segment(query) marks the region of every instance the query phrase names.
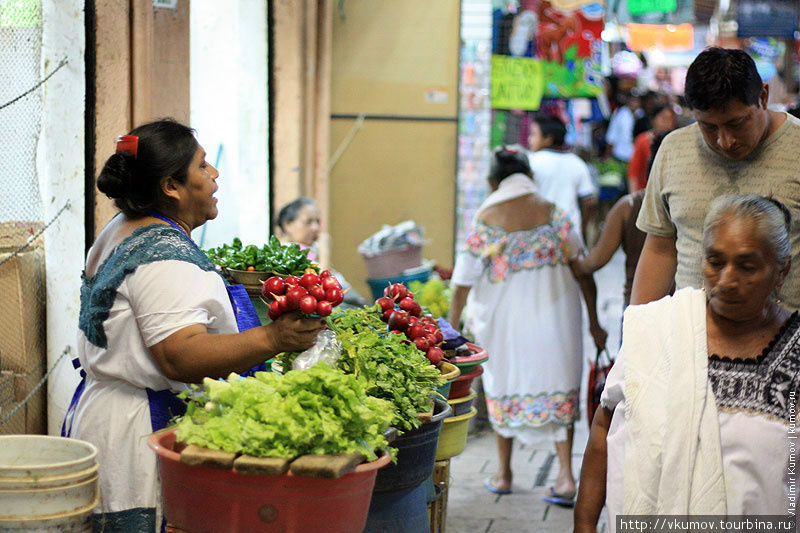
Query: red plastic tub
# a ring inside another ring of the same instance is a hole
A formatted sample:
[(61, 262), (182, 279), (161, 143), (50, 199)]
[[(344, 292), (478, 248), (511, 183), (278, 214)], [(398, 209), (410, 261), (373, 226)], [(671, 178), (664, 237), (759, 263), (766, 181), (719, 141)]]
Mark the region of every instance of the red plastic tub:
[(225, 533), (250, 531), (269, 532), (298, 532), (323, 531), (333, 533), (360, 533), (365, 527), (377, 470), (391, 461), (386, 451), (377, 460), (357, 466), (355, 471), (336, 479), (329, 479), (295, 476), (290, 473), (279, 476), (247, 475), (228, 470), (197, 466), (188, 466), (181, 463), (179, 453), (183, 445), (175, 442), (174, 429), (151, 434), (149, 445), (157, 454), (161, 478), (162, 496), (165, 518), (177, 528), (206, 533)]
[(473, 379), (481, 375), (484, 370), (482, 365), (478, 364), (473, 371), (467, 374), (463, 374), (457, 378), (452, 382), (448, 399), (455, 399), (467, 396), (470, 392)]
[(466, 374), (471, 373), (479, 365), (483, 363), (488, 359), (489, 355), (485, 349), (471, 343), (466, 343), (466, 345), (470, 351), (470, 355), (466, 356), (458, 356), (450, 358), (450, 362), (460, 369), (462, 377)]

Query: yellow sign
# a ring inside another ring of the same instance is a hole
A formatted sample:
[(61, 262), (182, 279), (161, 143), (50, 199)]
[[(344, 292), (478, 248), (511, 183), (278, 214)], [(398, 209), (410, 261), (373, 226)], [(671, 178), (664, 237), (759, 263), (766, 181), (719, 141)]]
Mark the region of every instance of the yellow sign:
[(543, 71), (541, 61), (536, 59), (499, 55), (493, 55), (491, 63), (491, 108), (498, 109), (535, 110), (539, 108), (544, 89)]

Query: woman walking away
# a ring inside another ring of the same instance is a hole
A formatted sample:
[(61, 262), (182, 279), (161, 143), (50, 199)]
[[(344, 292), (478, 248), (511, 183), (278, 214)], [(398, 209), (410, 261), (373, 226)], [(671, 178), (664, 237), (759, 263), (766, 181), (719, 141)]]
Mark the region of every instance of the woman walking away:
[(451, 306), (451, 323), (458, 328), (465, 305), (464, 326), (490, 354), (483, 376), (489, 419), (497, 435), (499, 469), (495, 475), (485, 480), (485, 487), (495, 494), (509, 494), (512, 489), (511, 452), (514, 437), (528, 443), (544, 440), (555, 443), (559, 466), (558, 479), (545, 498), (549, 502), (571, 505), (575, 494), (575, 483), (571, 466), (573, 423), (579, 416), (578, 400), (583, 356), (581, 320), (581, 292), (587, 304), (591, 333), (598, 348), (605, 347), (606, 333), (598, 324), (596, 310), (596, 287), (592, 276), (576, 276), (571, 265), (584, 249), (583, 242), (566, 213), (538, 194), (525, 153), (504, 147), (494, 151), (489, 181), (492, 192), (479, 209), (465, 247), (457, 256), (452, 282), (454, 289)]
[(586, 449), (574, 519), (576, 533), (594, 532), (603, 504), (608, 509), (610, 531), (615, 531), (616, 515), (785, 515), (796, 489), (790, 475), (794, 461), (787, 438), (795, 422), (795, 400), (800, 394), (800, 319), (772, 299), (786, 279), (790, 267), (789, 210), (775, 200), (754, 195), (717, 197), (712, 203), (703, 227), (703, 289), (687, 287), (650, 304), (629, 306), (625, 312), (622, 352), (608, 377)]

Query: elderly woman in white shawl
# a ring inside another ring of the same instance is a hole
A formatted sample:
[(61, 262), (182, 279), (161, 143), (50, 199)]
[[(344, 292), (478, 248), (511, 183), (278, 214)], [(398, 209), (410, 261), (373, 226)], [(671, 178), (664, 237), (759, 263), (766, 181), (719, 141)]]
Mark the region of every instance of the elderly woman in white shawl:
[(780, 202), (759, 196), (721, 196), (713, 203), (704, 223), (703, 289), (686, 288), (650, 304), (630, 307), (625, 311), (622, 352), (607, 381), (585, 453), (574, 520), (576, 532), (594, 532), (604, 502), (608, 510), (610, 531), (615, 531), (616, 515), (791, 515), (797, 492), (792, 468), (791, 436), (800, 388), (800, 320), (771, 298), (786, 278), (791, 262), (789, 241), (790, 213)]

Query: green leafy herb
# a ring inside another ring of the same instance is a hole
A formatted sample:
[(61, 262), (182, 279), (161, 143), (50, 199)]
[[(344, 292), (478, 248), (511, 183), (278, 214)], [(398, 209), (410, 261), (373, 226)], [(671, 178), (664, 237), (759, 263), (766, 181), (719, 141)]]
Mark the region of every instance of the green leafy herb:
[[(328, 317), (328, 326), (335, 331), (342, 346), (342, 354), (337, 363), (337, 367), (345, 372), (366, 380), (368, 388), (367, 393), (371, 396), (389, 401), (393, 407), (392, 426), (403, 431), (414, 429), (420, 425), (418, 414), (429, 410), (434, 392), (444, 381), (439, 370), (429, 362), (423, 353), (401, 335), (389, 333), (386, 324), (381, 321), (378, 306), (347, 310)], [(283, 368), (290, 368), (296, 354), (283, 354), (279, 360)]]
[(309, 249), (301, 250), (299, 244), (282, 245), (274, 235), (270, 237), (269, 242), (260, 248), (252, 244), (244, 246), (239, 238), (234, 238), (231, 245), (225, 244), (216, 248), (212, 248), (205, 251), (206, 255), (216, 264), (235, 270), (246, 270), (251, 266), (256, 271), (270, 272), (283, 275), (302, 275), (308, 267), (318, 272), (318, 268), (308, 257)]
[(176, 437), (179, 441), (204, 447), (260, 457), (293, 457), (306, 454), (362, 453), (369, 461), (376, 458), (375, 450), (388, 447), (384, 435), (392, 419), (391, 407), (386, 401), (367, 395), (367, 385), (364, 379), (335, 370), (323, 363), (307, 370), (287, 372), (284, 376), (260, 371), (253, 377), (243, 378), (234, 374), (226, 381), (205, 378), (202, 393), (198, 386), (193, 394), (186, 395), (189, 405), (186, 415), (178, 421)]

